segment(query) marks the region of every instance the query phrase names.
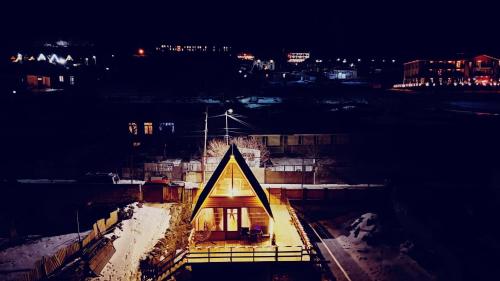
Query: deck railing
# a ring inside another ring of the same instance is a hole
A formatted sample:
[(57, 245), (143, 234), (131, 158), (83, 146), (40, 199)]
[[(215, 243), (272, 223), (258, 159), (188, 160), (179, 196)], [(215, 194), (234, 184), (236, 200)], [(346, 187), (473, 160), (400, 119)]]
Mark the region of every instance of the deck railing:
[(310, 261), (310, 250), (303, 246), (236, 246), (232, 247), (216, 246), (211, 246), (207, 247), (191, 247), (187, 259), (188, 263), (202, 263), (225, 262), (272, 262), (295, 261)]
[(155, 265), (148, 266), (141, 269), (142, 273), (142, 280), (166, 280), (171, 277), (186, 264), (205, 263), (236, 262), (303, 262), (312, 261), (311, 252), (303, 246), (258, 246), (236, 247), (224, 247), (210, 246), (208, 247), (192, 247), (185, 249), (178, 253), (170, 255), (159, 263)]
[(297, 230), (302, 241), (304, 245), (307, 249), (312, 249), (313, 247), (302, 225), (299, 220), (295, 211), (291, 206), (287, 198), (286, 201), (286, 205), (291, 218), (293, 224)]
[(174, 274), (178, 270), (184, 266), (187, 261), (186, 257), (189, 253), (188, 249), (185, 249), (180, 252), (176, 253), (172, 253), (159, 263), (155, 265), (151, 265), (146, 267), (141, 268), (142, 275), (141, 276), (141, 280), (145, 281), (146, 280), (166, 280)]

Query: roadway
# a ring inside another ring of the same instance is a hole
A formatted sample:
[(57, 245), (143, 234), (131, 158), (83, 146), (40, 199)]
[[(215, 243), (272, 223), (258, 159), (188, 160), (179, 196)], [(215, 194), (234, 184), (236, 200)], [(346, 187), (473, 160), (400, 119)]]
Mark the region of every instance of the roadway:
[(343, 248), (335, 238), (324, 226), (319, 223), (302, 221), (305, 230), (311, 238), (311, 242), (315, 244), (320, 252), (325, 261), (326, 261), (331, 272), (338, 281), (371, 281), (371, 278)]

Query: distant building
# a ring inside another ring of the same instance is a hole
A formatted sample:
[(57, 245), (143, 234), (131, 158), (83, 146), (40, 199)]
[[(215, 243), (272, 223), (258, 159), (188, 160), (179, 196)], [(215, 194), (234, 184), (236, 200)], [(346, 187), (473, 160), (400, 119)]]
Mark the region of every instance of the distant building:
[(202, 44), (204, 45), (184, 44), (162, 44), (156, 47), (157, 51), (165, 53), (211, 53), (230, 54), (232, 49), (230, 46), (222, 45), (210, 45)]
[(254, 67), (255, 67), (260, 70), (265, 70), (274, 71), (275, 69), (275, 64), (274, 60), (270, 59), (271, 60), (262, 60), (258, 59), (254, 61)]
[(97, 65), (97, 58), (94, 54), (93, 49), (91, 45), (77, 45), (64, 41), (58, 41), (54, 43), (46, 43), (42, 46), (34, 46), (23, 52), (19, 52), (11, 57), (11, 63), (16, 68), (18, 85), (14, 87), (38, 92), (43, 91), (47, 92), (52, 91), (64, 90), (78, 86), (88, 85), (97, 80), (95, 69)]
[(415, 60), (404, 64), (404, 71), (403, 86), (425, 86), (470, 85), (485, 85), (496, 86), (500, 81), (500, 59), (485, 55), (481, 55), (470, 58), (463, 58), (444, 60)]
[(334, 69), (324, 73), (326, 77), (326, 78), (332, 80), (341, 80), (356, 79), (357, 77), (357, 70), (355, 69)]
[(239, 53), (238, 55), (237, 53), (237, 58), (241, 60), (252, 61), (256, 58), (255, 57), (253, 54), (249, 53)]
[(346, 146), (351, 144), (350, 134), (335, 133), (333, 134), (252, 134), (250, 136), (262, 142), (268, 149), (271, 155), (302, 155), (315, 154), (322, 155), (335, 154), (338, 150), (345, 149)]
[(287, 54), (287, 61), (290, 63), (294, 63), (296, 64), (301, 63), (305, 61), (310, 58), (310, 53), (308, 52), (291, 52)]

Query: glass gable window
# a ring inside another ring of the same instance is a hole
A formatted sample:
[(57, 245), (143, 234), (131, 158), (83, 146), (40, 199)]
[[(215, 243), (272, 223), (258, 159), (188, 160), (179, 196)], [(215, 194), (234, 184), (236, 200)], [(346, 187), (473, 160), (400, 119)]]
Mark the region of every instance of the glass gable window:
[(227, 167), (221, 175), (221, 176), (217, 182), (213, 191), (212, 196), (253, 196), (254, 194), (252, 189), (249, 183), (244, 176), (242, 172), (239, 168), (235, 163), (229, 163)]

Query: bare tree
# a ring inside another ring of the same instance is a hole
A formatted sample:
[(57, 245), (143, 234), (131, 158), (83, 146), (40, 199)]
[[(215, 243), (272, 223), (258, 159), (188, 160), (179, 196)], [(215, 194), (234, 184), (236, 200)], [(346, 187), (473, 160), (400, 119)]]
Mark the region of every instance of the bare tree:
[[(260, 151), (260, 163), (264, 163), (269, 160), (269, 152), (267, 148), (260, 140), (250, 137), (238, 137), (231, 139), (231, 143), (235, 145), (240, 148), (255, 149)], [(221, 157), (225, 154), (229, 147), (226, 143), (224, 139), (212, 139), (209, 143), (207, 149), (207, 156), (212, 157)]]

